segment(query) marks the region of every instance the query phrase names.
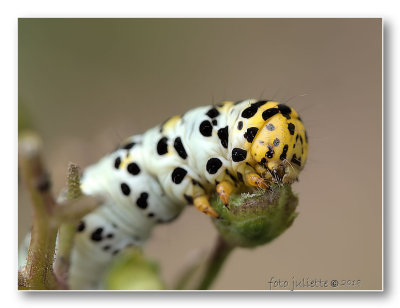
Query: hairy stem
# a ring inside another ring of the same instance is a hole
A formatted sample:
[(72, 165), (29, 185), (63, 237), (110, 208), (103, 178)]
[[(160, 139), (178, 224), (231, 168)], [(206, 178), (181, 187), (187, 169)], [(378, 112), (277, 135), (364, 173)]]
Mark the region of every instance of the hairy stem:
[[(68, 202), (57, 205), (50, 191), (50, 180), (41, 158), (41, 145), (40, 138), (34, 133), (22, 133), (19, 139), (19, 165), (22, 178), (25, 183), (31, 197), (33, 212), (33, 224), (26, 265), (18, 273), (18, 279), (19, 289), (50, 290), (67, 288), (66, 280), (69, 264), (69, 258), (76, 224), (80, 219), (98, 206), (102, 200), (93, 197), (81, 196), (79, 185), (79, 168), (75, 165), (70, 165), (68, 176)], [(61, 236), (59, 240), (59, 250), (56, 271), (53, 271), (57, 234), (61, 225)]]
[[(73, 220), (68, 222), (62, 223), (59, 230), (59, 238), (57, 256), (56, 261), (54, 267), (55, 273), (59, 280), (63, 282), (64, 286), (67, 287), (68, 274), (68, 270), (70, 265), (70, 257), (73, 245), (77, 222), (77, 220)], [(67, 200), (71, 201), (77, 199), (83, 195), (80, 188), (80, 168), (76, 164), (70, 163), (68, 167), (67, 182)], [(68, 211), (71, 208), (66, 207)]]
[(33, 133), (29, 133), (20, 138), (19, 149), (19, 164), (22, 177), (30, 194), (32, 200), (33, 214), (33, 225), (31, 235), (31, 239), (28, 251), (28, 259), (25, 267), (19, 275), (19, 283), (25, 283), (20, 288), (39, 289), (57, 289), (59, 286), (53, 274), (52, 268), (57, 232), (57, 227), (50, 222), (56, 204), (50, 190), (50, 180), (40, 157), (41, 145), (39, 137)]

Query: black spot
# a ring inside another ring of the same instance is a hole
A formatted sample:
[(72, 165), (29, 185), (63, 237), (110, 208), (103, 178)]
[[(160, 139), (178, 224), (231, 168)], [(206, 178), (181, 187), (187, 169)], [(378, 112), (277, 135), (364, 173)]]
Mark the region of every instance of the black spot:
[(85, 225), (84, 221), (80, 221), (79, 225), (78, 225), (76, 230), (78, 231), (76, 232), (80, 232), (84, 231), (85, 227)]
[(260, 162), (259, 164), (265, 168), (266, 166), (267, 161), (265, 157), (263, 157)]
[(202, 122), (199, 127), (199, 130), (202, 135), (206, 137), (210, 137), (212, 134), (212, 125), (210, 121), (206, 120)]
[(154, 217), (155, 214), (151, 212), (149, 213), (148, 214), (147, 216), (150, 217), (148, 218)]
[(146, 209), (148, 207), (148, 203), (147, 201), (148, 197), (148, 193), (144, 192), (143, 192), (137, 200), (136, 203), (138, 207), (142, 209)]
[(302, 122), (302, 118), (301, 120), (300, 116), (298, 116), (298, 120)]
[(300, 141), (302, 145), (303, 143), (303, 139), (300, 135)]
[(232, 160), (235, 162), (239, 162), (245, 160), (247, 155), (247, 151), (243, 149), (239, 148), (234, 148), (232, 151)]
[(243, 127), (243, 122), (241, 121), (239, 121), (237, 126), (238, 130), (241, 130)]
[(175, 168), (171, 175), (172, 181), (176, 184), (180, 184), (183, 180), (187, 173), (188, 172), (184, 169), (180, 167), (176, 167), (178, 168)]
[(249, 127), (244, 135), (244, 138), (250, 143), (252, 143), (259, 129), (256, 127), (251, 127), (250, 129)]
[(213, 118), (217, 117), (220, 113), (219, 112), (216, 108), (213, 108), (209, 110), (206, 114), (208, 117)]
[(168, 139), (167, 137), (163, 137), (158, 141), (157, 148), (157, 152), (159, 155), (163, 155), (167, 153), (168, 153), (168, 145), (167, 143)]
[(118, 169), (121, 163), (121, 158), (119, 157), (117, 157), (114, 162), (114, 166), (117, 170)]
[(273, 124), (269, 124), (266, 126), (267, 130), (271, 131), (275, 130), (275, 126)]
[(239, 172), (237, 172), (237, 176), (240, 182), (244, 182), (243, 175)]
[(220, 159), (216, 158), (212, 158), (208, 160), (206, 165), (206, 169), (209, 174), (213, 174), (217, 173), (220, 168), (222, 165), (222, 161)]
[(192, 205), (193, 203), (193, 197), (185, 194), (183, 195), (188, 204)]
[(218, 125), (218, 123), (216, 119), (213, 119), (212, 122), (213, 125), (216, 126)]
[(269, 151), (265, 154), (267, 158), (273, 158), (274, 152), (273, 148), (271, 147), (273, 146), (268, 145), (268, 147)]
[(297, 158), (295, 153), (294, 155), (293, 153), (293, 156), (291, 160), (291, 162), (299, 166), (301, 166), (301, 157)]
[(129, 196), (129, 195), (131, 191), (129, 186), (125, 183), (121, 183), (121, 190), (124, 195)]
[(128, 172), (133, 175), (136, 175), (140, 173), (140, 169), (138, 165), (136, 163), (132, 162), (129, 165), (128, 163), (127, 170)]
[(273, 116), (279, 112), (279, 109), (275, 108), (270, 108), (266, 110), (262, 113), (263, 120), (266, 120)]
[(101, 228), (98, 228), (94, 231), (92, 232), (91, 237), (92, 240), (98, 242), (96, 241), (100, 241), (102, 240), (102, 236), (103, 228), (99, 227)]
[(296, 147), (296, 143), (294, 143), (293, 146), (294, 149)]
[(108, 233), (106, 237), (109, 239), (113, 238), (114, 236), (114, 234), (113, 233), (109, 233), (109, 235)]
[(277, 106), (279, 110), (283, 115), (285, 114), (289, 115), (291, 112), (291, 108), (284, 104), (280, 104)]
[(180, 137), (177, 137), (174, 142), (174, 147), (178, 154), (182, 159), (186, 159), (187, 158), (187, 154), (185, 149), (183, 145)]
[(287, 152), (288, 150), (288, 145), (285, 145), (283, 148), (282, 154), (280, 156), (280, 160), (282, 160), (286, 159)]
[(288, 119), (291, 119), (290, 115), (291, 111), (290, 107), (287, 107), (289, 106), (282, 104), (280, 104), (277, 106), (279, 110), (284, 117)]
[(288, 129), (291, 135), (294, 135), (295, 127), (295, 125), (291, 123), (288, 123)]
[(132, 142), (127, 144), (123, 146), (122, 145), (122, 149), (124, 149), (128, 150), (132, 148), (136, 143), (134, 142)]
[(263, 100), (259, 101), (256, 101), (258, 102), (251, 104), (257, 107), (258, 108), (262, 106), (268, 102), (267, 100)]
[(112, 247), (110, 245), (107, 245), (103, 247), (104, 252), (105, 251), (107, 251)]
[(229, 138), (228, 126), (224, 127), (226, 128), (222, 128), (218, 130), (217, 134), (220, 140), (221, 144), (224, 148), (228, 148), (228, 136)]
[(225, 169), (225, 173), (231, 178), (233, 182), (236, 182), (236, 178), (230, 173), (228, 169)]
[(242, 112), (241, 116), (245, 118), (250, 118), (254, 116), (257, 112), (259, 108), (260, 107), (264, 105), (267, 101), (259, 101), (254, 103), (253, 103), (247, 108)]
[(114, 255), (118, 254), (120, 250), (116, 249), (118, 250), (114, 250), (112, 253), (112, 255)]
[(273, 141), (273, 145), (277, 147), (278, 145), (279, 147), (280, 142), (281, 141), (277, 138)]
[(244, 110), (243, 111), (241, 115), (244, 118), (250, 118), (254, 116), (257, 112), (258, 111), (258, 107), (252, 104), (252, 105)]

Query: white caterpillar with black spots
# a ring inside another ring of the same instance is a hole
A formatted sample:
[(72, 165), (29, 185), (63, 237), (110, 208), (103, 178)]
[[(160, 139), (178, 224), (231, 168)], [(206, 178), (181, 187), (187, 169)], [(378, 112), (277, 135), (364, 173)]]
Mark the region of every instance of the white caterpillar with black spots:
[(229, 101), (216, 106), (206, 106), (193, 109), (181, 116), (174, 116), (162, 124), (149, 130), (143, 134), (130, 137), (121, 147), (84, 171), (81, 182), (82, 192), (89, 195), (101, 195), (105, 201), (98, 209), (84, 217), (77, 228), (74, 248), (72, 252), (68, 283), (71, 289), (97, 289), (103, 271), (114, 255), (129, 245), (142, 246), (149, 237), (154, 226), (158, 223), (170, 222), (177, 217), (186, 205), (192, 204), (199, 210), (216, 219), (218, 215), (209, 204), (210, 195), (216, 192), (224, 203), (228, 204), (229, 196), (233, 191), (247, 187), (257, 187), (266, 189), (271, 182), (284, 183), (291, 183), (296, 180), (306, 161), (308, 149), (308, 141), (303, 123), (295, 110), (285, 105), (272, 101), (258, 101), (250, 99), (234, 103)]

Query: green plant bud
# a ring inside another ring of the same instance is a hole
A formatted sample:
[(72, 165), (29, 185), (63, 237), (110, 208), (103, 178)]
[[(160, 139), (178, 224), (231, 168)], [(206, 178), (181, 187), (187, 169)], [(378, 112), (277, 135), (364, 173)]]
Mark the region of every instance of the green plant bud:
[(262, 191), (256, 191), (253, 193), (241, 193), (231, 195), (228, 206), (224, 205), (217, 196), (212, 199), (212, 206), (219, 214), (221, 218), (213, 220), (220, 234), (229, 245), (243, 247), (253, 247), (270, 242), (281, 234), (291, 226), (297, 214), (295, 210), (299, 199), (294, 195), (289, 184), (273, 185), (270, 190)]
[(120, 256), (117, 256), (108, 269), (105, 275), (104, 284), (105, 289), (112, 290), (164, 290), (165, 288), (164, 284), (160, 278), (158, 265), (154, 262), (145, 258), (139, 249), (129, 248), (121, 252)]

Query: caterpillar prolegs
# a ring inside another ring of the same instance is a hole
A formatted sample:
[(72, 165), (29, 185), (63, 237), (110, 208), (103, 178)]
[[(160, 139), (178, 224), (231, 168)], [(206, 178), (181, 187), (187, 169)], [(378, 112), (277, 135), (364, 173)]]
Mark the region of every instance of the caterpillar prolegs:
[(82, 191), (86, 194), (104, 196), (104, 205), (83, 218), (78, 227), (75, 245), (73, 250), (69, 275), (69, 284), (72, 289), (90, 289), (97, 288), (102, 271), (114, 255), (129, 245), (142, 246), (148, 238), (154, 225), (171, 221), (176, 218), (186, 205), (190, 204), (211, 217), (218, 218), (218, 214), (210, 207), (209, 198), (215, 191), (226, 205), (229, 201), (229, 197), (232, 192), (244, 186), (257, 187), (265, 189), (273, 182), (280, 183), (293, 183), (306, 163), (308, 148), (308, 140), (304, 125), (296, 111), (284, 104), (272, 101), (250, 99), (237, 102), (227, 101), (215, 106), (210, 105), (193, 109), (181, 116), (172, 117), (160, 125), (149, 130), (143, 134), (132, 136), (117, 150), (101, 159), (98, 163), (87, 168), (82, 177)]

